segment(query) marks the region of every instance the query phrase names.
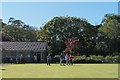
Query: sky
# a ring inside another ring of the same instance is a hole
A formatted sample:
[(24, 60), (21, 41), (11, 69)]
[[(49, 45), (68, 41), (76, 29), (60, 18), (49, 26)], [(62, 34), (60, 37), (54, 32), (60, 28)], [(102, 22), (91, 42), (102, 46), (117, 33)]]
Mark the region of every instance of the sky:
[(0, 0), (3, 2), (119, 2), (119, 0)]
[(118, 3), (116, 2), (3, 2), (2, 5), (2, 17), (0, 16), (3, 20), (3, 22), (8, 22), (8, 20), (10, 17), (14, 17), (15, 19), (19, 19), (26, 23), (27, 24), (32, 25), (30, 26), (34, 26), (39, 29), (39, 27), (43, 26), (43, 25), (54, 17), (59, 16), (72, 16), (72, 17), (74, 16), (80, 18), (84, 18), (88, 20), (88, 22), (89, 22), (94, 25), (100, 24), (105, 14), (111, 13), (118, 14)]

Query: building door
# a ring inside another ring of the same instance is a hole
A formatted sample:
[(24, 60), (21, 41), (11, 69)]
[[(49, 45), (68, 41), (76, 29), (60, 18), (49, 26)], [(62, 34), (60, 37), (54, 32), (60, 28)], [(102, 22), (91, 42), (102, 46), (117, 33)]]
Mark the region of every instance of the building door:
[(37, 62), (40, 62), (41, 60), (41, 54), (39, 52), (37, 55)]

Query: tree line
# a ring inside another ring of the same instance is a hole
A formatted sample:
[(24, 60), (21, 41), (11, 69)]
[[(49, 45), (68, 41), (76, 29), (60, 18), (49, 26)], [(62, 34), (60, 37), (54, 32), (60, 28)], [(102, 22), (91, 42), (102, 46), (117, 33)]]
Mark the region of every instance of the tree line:
[(112, 14), (106, 14), (103, 19), (100, 25), (93, 25), (89, 23), (86, 19), (82, 18), (66, 16), (63, 16), (55, 17), (49, 21), (38, 30), (36, 30), (33, 26), (27, 25), (23, 22), (21, 20), (17, 20), (13, 18), (10, 18), (8, 22), (8, 23), (1, 22), (2, 24), (2, 40), (5, 41), (27, 41), (32, 41), (30, 42), (37, 41), (47, 41), (48, 45), (47, 48), (49, 53), (52, 53), (53, 55), (57, 55), (64, 51), (67, 46), (65, 42), (70, 39), (76, 38), (80, 40), (74, 44), (74, 48), (68, 53), (70, 53), (74, 55), (88, 55), (86, 56), (93, 55), (104, 55), (102, 56), (111, 55), (118, 55), (120, 51), (120, 46), (119, 48), (120, 42), (120, 15)]
[(37, 41), (36, 37), (37, 35), (36, 34), (37, 30), (32, 26), (26, 24), (20, 20), (16, 20), (15, 18), (10, 18), (8, 22), (8, 23), (1, 22), (2, 24), (2, 29), (1, 27), (2, 31), (2, 34), (1, 32), (2, 36), (2, 41), (9, 41), (14, 42), (12, 41), (23, 42), (28, 42), (29, 41), (30, 42)]

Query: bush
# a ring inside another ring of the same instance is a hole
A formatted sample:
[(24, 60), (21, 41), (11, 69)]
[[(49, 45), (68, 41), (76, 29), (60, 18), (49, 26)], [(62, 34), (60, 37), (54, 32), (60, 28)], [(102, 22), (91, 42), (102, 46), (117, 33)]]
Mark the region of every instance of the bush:
[(117, 56), (106, 56), (104, 60), (104, 62), (111, 63), (118, 63), (119, 58), (118, 60), (119, 57)]
[[(98, 56), (94, 55), (86, 56), (87, 55), (83, 55), (79, 56), (74, 56), (73, 62), (76, 63), (118, 63), (119, 58), (118, 60), (119, 56), (113, 56), (109, 55), (104, 57), (105, 56), (97, 55)], [(52, 63), (59, 63), (60, 61), (60, 59), (59, 55), (55, 55), (52, 59)], [(119, 60), (119, 62), (120, 62), (120, 61)]]
[(59, 55), (55, 55), (52, 60), (52, 63), (59, 63), (60, 61), (60, 56)]
[(118, 56), (108, 56), (104, 57), (100, 55), (96, 56), (97, 55), (91, 55), (87, 57), (88, 56), (83, 55), (81, 56), (75, 56), (74, 59), (74, 63), (118, 63)]

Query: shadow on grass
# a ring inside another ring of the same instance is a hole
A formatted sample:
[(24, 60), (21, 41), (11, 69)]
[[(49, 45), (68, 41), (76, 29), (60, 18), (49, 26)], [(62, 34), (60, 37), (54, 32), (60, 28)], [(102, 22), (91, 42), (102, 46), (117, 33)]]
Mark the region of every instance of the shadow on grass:
[(0, 69), (1, 70), (7, 70), (5, 69)]

